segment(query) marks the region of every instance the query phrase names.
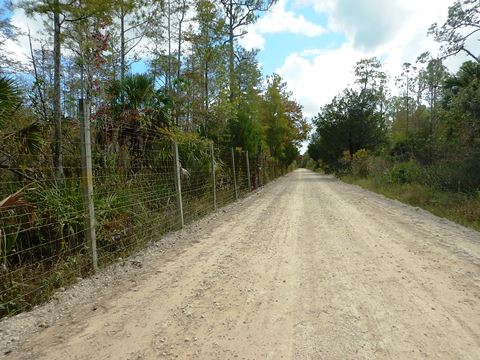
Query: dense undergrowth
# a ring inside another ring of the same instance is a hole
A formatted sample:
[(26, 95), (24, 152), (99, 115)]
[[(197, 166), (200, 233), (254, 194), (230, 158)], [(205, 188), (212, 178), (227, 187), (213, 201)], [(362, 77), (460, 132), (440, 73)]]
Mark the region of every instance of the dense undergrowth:
[[(28, 309), (47, 300), (60, 287), (65, 287), (81, 278), (92, 274), (92, 265), (89, 245), (86, 241), (85, 213), (80, 167), (70, 166), (66, 177), (58, 181), (52, 174), (42, 170), (32, 174), (37, 180), (19, 180), (15, 174), (4, 172), (0, 188), (0, 198), (12, 199), (11, 194), (22, 187), (21, 195), (8, 206), (3, 206), (0, 215), (0, 228), (2, 232), (0, 282), (0, 317), (14, 314)], [(125, 154), (122, 159), (103, 156), (95, 148), (94, 173), (94, 197), (97, 245), (99, 266), (103, 268), (117, 259), (126, 257), (144, 247), (150, 242), (160, 239), (162, 235), (181, 228), (176, 201), (173, 158), (170, 139), (163, 139), (156, 150), (143, 155), (149, 159), (143, 163), (137, 159), (137, 165), (133, 167), (131, 155)], [(211, 159), (209, 141), (188, 135), (179, 145), (182, 170), (187, 173), (181, 180), (185, 224), (200, 218), (213, 211), (214, 207), (212, 194)], [(261, 159), (261, 167), (256, 164), (257, 158), (249, 157), (251, 176), (249, 188), (246, 167), (246, 153), (240, 149), (235, 149), (235, 176), (238, 196), (244, 196), (254, 188), (260, 186), (285, 173), (287, 169), (272, 159)], [(235, 195), (230, 147), (216, 147), (215, 152), (216, 197), (218, 208), (235, 201)]]
[(397, 162), (392, 158), (377, 156), (370, 156), (366, 151), (359, 151), (352, 159), (344, 158), (345, 169), (338, 174), (343, 181), (357, 185), (411, 205), (423, 208), (434, 214), (473, 228), (480, 231), (480, 192), (462, 182), (473, 177), (465, 177), (465, 173), (460, 171), (437, 164), (429, 166), (423, 165), (413, 160), (406, 162)]
[(340, 178), (346, 182), (358, 185), (364, 188), (381, 194), (385, 196), (411, 205), (420, 207), (438, 216), (443, 217), (463, 225), (468, 226), (480, 231), (480, 196), (475, 197), (464, 193), (454, 193), (434, 191), (426, 186), (418, 184), (383, 184), (368, 178), (358, 178), (350, 175), (346, 175)]

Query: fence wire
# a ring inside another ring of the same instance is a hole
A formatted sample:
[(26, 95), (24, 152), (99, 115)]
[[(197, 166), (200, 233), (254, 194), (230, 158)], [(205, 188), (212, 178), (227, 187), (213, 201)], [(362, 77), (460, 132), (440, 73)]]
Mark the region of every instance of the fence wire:
[[(176, 186), (177, 171), (180, 182), (184, 223), (187, 224), (247, 194), (254, 189), (267, 183), (285, 172), (276, 162), (259, 154), (248, 154), (245, 150), (213, 144), (213, 163), (210, 142), (203, 140), (190, 140), (178, 141), (179, 164), (175, 162), (170, 138), (151, 133), (115, 132), (104, 134), (93, 128), (92, 167), (93, 181), (93, 204), (95, 212), (95, 229), (98, 261), (100, 267), (131, 254), (164, 234), (182, 228)], [(53, 159), (50, 155), (29, 156), (23, 155), (7, 169), (0, 169), (0, 318), (27, 310), (49, 298), (58, 287), (66, 286), (93, 272), (91, 249), (86, 236), (91, 229), (86, 224), (87, 215), (83, 190), (85, 183), (82, 173), (80, 150), (75, 139), (68, 149), (78, 149), (78, 153), (72, 153), (65, 157), (62, 176), (52, 167)]]

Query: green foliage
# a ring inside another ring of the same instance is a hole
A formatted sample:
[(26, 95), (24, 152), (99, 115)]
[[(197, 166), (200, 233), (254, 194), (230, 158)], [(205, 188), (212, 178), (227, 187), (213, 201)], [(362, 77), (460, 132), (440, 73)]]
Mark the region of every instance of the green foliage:
[(304, 167), (307, 169), (311, 170), (315, 170), (317, 167), (317, 163), (312, 159), (307, 159), (309, 160), (305, 163)]
[(313, 138), (309, 149), (309, 153), (312, 158), (316, 160), (321, 160), (328, 168), (337, 169), (340, 165), (339, 160), (343, 155), (346, 150), (351, 158), (359, 149), (374, 150), (385, 143), (386, 139), (386, 128), (382, 114), (377, 109), (377, 99), (374, 93), (370, 91), (365, 91), (359, 92), (352, 90), (347, 90), (340, 96), (335, 97), (331, 103), (325, 106), (314, 120), (316, 127), (316, 133)]
[(285, 145), (284, 139), (288, 136), (289, 129), (288, 124), (288, 120), (285, 114), (285, 105), (284, 101), (285, 93), (285, 85), (277, 74), (275, 74), (267, 80), (269, 81), (266, 92), (265, 101), (262, 114), (263, 116), (263, 123), (267, 126), (266, 136), (266, 140), (271, 152), (272, 156), (281, 159), (284, 157)]
[(413, 134), (408, 137), (402, 137), (392, 142), (390, 152), (391, 156), (395, 158), (395, 160), (402, 162), (411, 160), (412, 159), (416, 160), (424, 164), (428, 164), (431, 163), (433, 154), (431, 153), (435, 151), (434, 146), (431, 138), (427, 138)]
[(249, 151), (253, 156), (259, 149), (264, 147), (265, 137), (264, 129), (258, 121), (252, 116), (242, 110), (240, 110), (236, 117), (230, 121), (231, 142), (234, 147), (239, 147)]
[(341, 161), (344, 166), (344, 168), (349, 170), (354, 176), (363, 177), (367, 177), (370, 171), (369, 162), (369, 156), (368, 151), (364, 149), (360, 149), (352, 156), (347, 152), (345, 152), (343, 157), (342, 157)]
[(416, 183), (389, 183), (376, 181), (376, 178), (359, 178), (349, 175), (342, 177), (344, 181), (358, 185), (370, 190), (380, 193), (390, 198), (402, 201), (413, 206), (421, 207), (429, 211), (438, 216), (447, 218), (458, 223), (480, 230), (480, 198), (478, 195), (474, 196), (462, 193), (456, 193), (434, 190), (428, 186), (423, 185)]
[(417, 182), (421, 179), (421, 175), (423, 174), (422, 168), (414, 160), (409, 162), (401, 163), (395, 163), (389, 173), (389, 183), (396, 184), (408, 184)]
[(13, 79), (5, 76), (0, 76), (0, 133), (5, 124), (5, 122), (11, 118), (11, 117), (21, 104), (21, 93), (19, 87)]
[(133, 109), (140, 110), (150, 106), (154, 97), (155, 92), (154, 87), (153, 79), (147, 75), (143, 74), (135, 74), (126, 76), (121, 85), (121, 90), (122, 94), (125, 98), (125, 102), (128, 108)]
[(317, 164), (310, 156), (308, 152), (305, 153), (305, 154), (301, 156), (301, 160), (299, 164), (300, 169), (301, 168), (305, 168), (310, 170), (314, 170), (317, 166)]
[(83, 224), (83, 196), (79, 181), (72, 182), (68, 181), (62, 187), (50, 186), (52, 185), (37, 187), (35, 191), (31, 193), (29, 198), (32, 203), (38, 204), (36, 212), (40, 221), (42, 221), (46, 224), (54, 224), (60, 230), (65, 226), (69, 226), (79, 229)]
[(296, 170), (298, 167), (297, 161), (295, 160), (288, 166), (287, 171), (290, 172)]
[(480, 63), (466, 62), (461, 67), (456, 75), (448, 78), (445, 84), (444, 113), (443, 112), (444, 124), (443, 130), (446, 138), (462, 147), (468, 154), (468, 148), (474, 149), (478, 149), (480, 145)]
[(302, 112), (302, 107), (291, 99), (291, 95), (286, 89), (286, 84), (279, 75), (275, 74), (267, 78), (267, 86), (261, 106), (260, 114), (262, 123), (265, 130), (265, 139), (271, 155), (281, 163), (287, 165), (299, 155), (298, 148), (301, 142), (306, 139), (308, 135), (309, 127), (304, 118)]

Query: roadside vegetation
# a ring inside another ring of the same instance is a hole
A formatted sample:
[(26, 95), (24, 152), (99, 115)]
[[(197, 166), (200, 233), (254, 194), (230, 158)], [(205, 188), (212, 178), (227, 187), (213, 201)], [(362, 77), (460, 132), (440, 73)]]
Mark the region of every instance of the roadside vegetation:
[[(455, 2), (449, 9), (448, 20), (442, 25), (433, 24), (429, 32), (441, 45), (442, 55), (434, 58), (428, 53), (420, 54), (415, 62), (403, 64), (400, 75), (395, 78), (395, 95), (390, 94), (388, 83), (391, 78), (383, 71), (381, 62), (375, 58), (360, 60), (354, 70), (356, 77), (355, 86), (347, 89), (322, 108), (314, 120), (315, 130), (302, 165), (309, 168), (319, 167), (329, 173), (334, 173), (344, 180), (416, 206), (422, 207), (436, 214), (480, 230), (480, 56), (473, 51), (479, 46), (480, 20), (477, 1), (462, 0)], [(466, 54), (469, 60), (463, 63), (456, 73), (450, 73), (443, 63), (445, 58), (459, 54)]]

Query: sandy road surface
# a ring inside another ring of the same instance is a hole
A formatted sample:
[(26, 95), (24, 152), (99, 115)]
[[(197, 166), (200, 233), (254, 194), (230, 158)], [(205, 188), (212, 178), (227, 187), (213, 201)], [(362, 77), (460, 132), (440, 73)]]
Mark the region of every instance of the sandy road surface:
[(480, 234), (435, 217), (423, 211), (392, 201), (329, 177), (301, 169), (281, 179), (190, 233), (194, 243), (184, 248), (183, 253), (159, 258), (151, 263), (135, 284), (119, 284), (109, 295), (98, 299), (93, 308), (91, 304), (81, 306), (35, 335), (17, 351), (10, 352), (8, 359), (301, 359), (354, 359), (358, 358), (431, 359), (480, 359)]

